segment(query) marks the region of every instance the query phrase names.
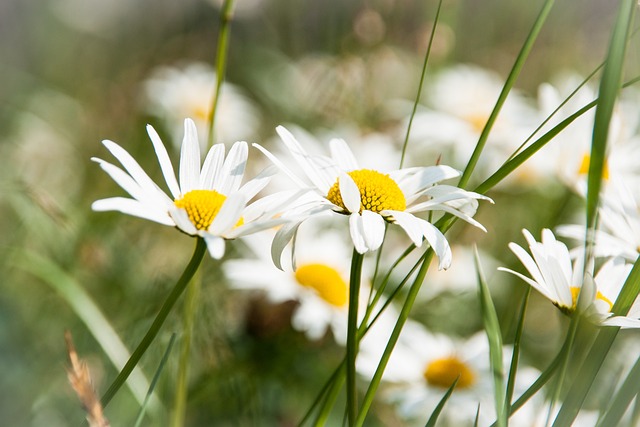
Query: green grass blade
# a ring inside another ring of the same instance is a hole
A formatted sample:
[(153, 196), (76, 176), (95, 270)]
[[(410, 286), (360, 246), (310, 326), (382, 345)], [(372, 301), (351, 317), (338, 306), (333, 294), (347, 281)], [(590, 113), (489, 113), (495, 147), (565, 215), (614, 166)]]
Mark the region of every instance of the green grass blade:
[(476, 267), (480, 300), (482, 312), (483, 321), (489, 344), (489, 348), (490, 362), (493, 375), (494, 385), (494, 396), (498, 427), (505, 427), (507, 424), (507, 416), (505, 400), (505, 390), (503, 370), (503, 363), (502, 336), (497, 314), (481, 266), (476, 247), (474, 255)]
[(177, 334), (173, 333), (168, 344), (164, 354), (151, 382), (150, 386), (144, 401), (141, 407), (135, 423), (135, 427), (139, 427), (144, 417), (149, 400), (153, 394), (156, 385), (161, 373), (162, 372), (174, 343), (176, 335)]
[(627, 409), (640, 390), (639, 388), (640, 380), (640, 357), (631, 369), (622, 385), (616, 394), (604, 417), (600, 421), (596, 427), (602, 427), (620, 425), (620, 421), (627, 410)]
[(168, 296), (149, 329), (121, 371), (104, 394), (101, 401), (104, 408), (117, 392), (130, 374), (155, 338), (160, 329), (174, 305), (186, 287), (197, 270), (206, 252), (206, 244), (203, 238), (196, 238), (197, 243), (192, 258), (174, 287)]
[(515, 382), (519, 361), (521, 342), (524, 326), (525, 315), (528, 304), (528, 302), (531, 292), (531, 287), (527, 287), (525, 295), (523, 299), (519, 315), (519, 319), (514, 340), (512, 358), (510, 365), (506, 390), (507, 413), (510, 413), (510, 407), (513, 397)]
[(430, 417), (424, 427), (435, 427), (437, 420), (443, 409), (446, 403), (454, 390), (459, 378), (457, 378), (452, 384), (443, 396), (430, 416)]
[(433, 42), (436, 29), (439, 19), (442, 2), (442, 0), (439, 0), (438, 6), (437, 8), (433, 26), (430, 36), (428, 45), (424, 60), (419, 84), (411, 115), (410, 116), (401, 153), (400, 170), (403, 166), (407, 147), (412, 125), (417, 109), (420, 100), (425, 78), (427, 66)]
[(466, 167), (459, 181), (459, 187), (464, 188), (467, 184), (485, 146), (489, 135), (502, 107), (504, 104), (510, 91), (513, 87), (535, 42), (550, 11), (554, 3), (554, 0), (546, 0), (516, 59), (516, 60), (507, 78), (494, 108), (491, 113), (479, 138), (478, 142)]
[[(569, 390), (567, 397), (554, 422), (553, 427), (569, 426), (576, 417), (597, 374), (617, 335), (619, 328), (615, 327), (604, 327), (600, 331), (586, 360), (580, 370), (580, 374), (574, 382)], [(637, 297), (640, 292), (640, 256), (636, 261), (612, 309), (613, 315), (625, 315)]]
[[(121, 369), (130, 357), (130, 353), (106, 317), (91, 297), (79, 283), (52, 261), (30, 251), (16, 252), (12, 262), (19, 268), (35, 276), (53, 288), (69, 305), (73, 311), (84, 324), (100, 346), (116, 370)], [(141, 405), (145, 400), (145, 396), (149, 386), (149, 382), (140, 369), (134, 369), (127, 381), (127, 385), (137, 402)], [(151, 403), (154, 410), (159, 408), (160, 403), (158, 399), (154, 398)]]
[(613, 32), (602, 77), (600, 82), (598, 102), (595, 114), (591, 152), (588, 176), (587, 205), (587, 230), (594, 228), (604, 166), (609, 127), (616, 99), (621, 88), (624, 60), (636, 5), (636, 0), (623, 0), (620, 4), (618, 15), (613, 28)]

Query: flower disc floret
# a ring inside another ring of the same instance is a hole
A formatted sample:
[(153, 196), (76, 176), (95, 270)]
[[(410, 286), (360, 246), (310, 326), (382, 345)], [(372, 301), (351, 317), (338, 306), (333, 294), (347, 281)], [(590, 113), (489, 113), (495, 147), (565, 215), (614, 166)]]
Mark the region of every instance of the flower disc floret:
[(430, 385), (444, 388), (448, 388), (457, 380), (456, 388), (465, 389), (471, 387), (475, 382), (475, 374), (466, 364), (455, 357), (448, 357), (434, 360), (428, 364), (424, 372), (424, 378)]
[(315, 290), (322, 299), (335, 306), (340, 307), (347, 305), (348, 292), (348, 288), (346, 283), (341, 276), (338, 271), (331, 267), (323, 264), (306, 264), (298, 267), (295, 273), (296, 281), (301, 285)]
[(214, 190), (192, 190), (179, 199), (175, 199), (174, 203), (177, 207), (185, 210), (190, 220), (198, 230), (207, 230), (217, 215), (226, 199), (225, 195), (221, 194)]
[[(575, 287), (570, 287), (572, 298), (572, 306), (570, 307), (563, 306), (559, 304), (554, 302), (554, 303), (563, 313), (567, 314), (571, 314), (576, 310), (577, 304), (578, 299), (581, 288), (573, 286)], [(600, 300), (604, 302), (608, 305), (610, 312), (614, 304), (610, 300), (599, 291), (597, 291), (596, 295), (596, 299)]]
[[(398, 185), (389, 175), (378, 172), (374, 170), (364, 169), (348, 172), (348, 175), (353, 179), (359, 190), (361, 198), (360, 213), (364, 210), (368, 210), (377, 213), (386, 210), (404, 211), (406, 208), (406, 200), (402, 191)], [(327, 193), (327, 199), (334, 204), (346, 210), (340, 191), (338, 179)]]

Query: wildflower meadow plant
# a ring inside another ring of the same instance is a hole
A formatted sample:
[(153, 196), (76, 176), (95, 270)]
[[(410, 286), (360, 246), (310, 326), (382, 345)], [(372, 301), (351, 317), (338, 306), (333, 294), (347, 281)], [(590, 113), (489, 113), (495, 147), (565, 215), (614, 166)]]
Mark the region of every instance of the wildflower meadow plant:
[[(346, 49), (355, 40), (372, 43), (370, 57), (282, 59), (286, 55), (241, 44), (228, 59), (234, 1), (221, 4), (215, 68), (185, 57), (186, 68), (152, 65), (135, 85), (149, 114), (144, 146), (136, 147), (136, 138), (94, 144), (91, 160), (122, 190), (104, 190), (101, 184), (91, 195), (94, 222), (113, 211), (157, 223), (149, 226), (136, 219), (122, 226), (109, 222), (109, 229), (126, 229), (126, 253), (97, 242), (78, 252), (86, 267), (78, 276), (105, 275), (117, 286), (145, 281), (124, 276), (137, 267), (126, 255), (152, 240), (175, 261), (183, 259), (178, 239), (195, 241), (194, 253), (173, 287), (153, 286), (144, 304), (130, 298), (139, 288), (114, 292), (104, 303), (118, 298), (118, 309), (104, 314), (74, 277), (26, 249), (12, 263), (48, 283), (64, 297), (118, 371), (101, 375), (111, 384), (101, 394), (91, 383), (91, 376), (68, 332), (69, 378), (91, 425), (140, 424), (148, 417), (157, 425), (349, 425), (505, 426), (638, 425), (639, 346), (624, 345), (640, 327), (640, 210), (636, 185), (640, 167), (628, 159), (640, 150), (640, 130), (634, 117), (640, 108), (629, 87), (635, 82), (627, 59), (637, 1), (620, 0), (603, 62), (591, 73), (575, 73), (558, 88), (544, 81), (515, 86), (523, 70), (540, 55), (531, 55), (555, 1), (545, 0), (509, 70), (501, 54), (502, 72), (445, 61), (449, 27), (440, 27), (440, 0), (432, 23), (424, 57), (377, 45), (393, 25), (369, 3), (354, 18), (354, 34), (336, 43)], [(266, 0), (254, 3), (241, 22), (247, 42), (257, 18), (269, 19), (272, 4)], [(410, 73), (418, 83), (411, 99), (388, 99), (391, 89), (404, 87)], [(135, 324), (126, 340), (139, 337), (130, 354), (107, 317), (119, 326)], [(172, 226), (181, 233), (150, 233), (144, 240), (135, 238), (143, 227)], [(134, 392), (136, 419), (132, 422), (126, 395), (113, 399), (125, 384)], [(189, 50), (175, 47), (193, 43), (194, 35), (169, 42), (173, 57)], [(149, 269), (153, 283), (166, 281), (168, 272)], [(394, 69), (402, 83), (379, 87)], [(118, 164), (94, 155), (104, 147)], [(180, 300), (183, 317), (170, 317)], [(527, 95), (526, 87), (539, 87), (538, 95)], [(347, 92), (351, 75), (360, 84)], [(394, 58), (395, 67), (385, 67), (384, 58)], [(623, 361), (616, 345), (629, 349)], [(160, 333), (179, 326), (169, 339)], [(242, 68), (226, 69), (241, 58)], [(151, 311), (153, 321), (140, 320)], [(526, 245), (519, 245), (521, 229)], [(145, 376), (155, 369), (152, 382)]]

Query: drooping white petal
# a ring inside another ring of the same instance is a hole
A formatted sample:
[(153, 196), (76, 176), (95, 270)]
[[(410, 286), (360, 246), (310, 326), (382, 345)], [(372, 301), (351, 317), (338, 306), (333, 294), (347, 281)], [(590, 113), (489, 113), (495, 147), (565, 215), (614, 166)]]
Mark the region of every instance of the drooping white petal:
[(330, 140), (330, 148), (332, 159), (336, 163), (338, 167), (344, 171), (350, 171), (359, 169), (358, 163), (355, 157), (345, 141), (342, 139), (336, 139), (338, 138)]
[(207, 231), (212, 234), (217, 235), (221, 235), (226, 231), (234, 227), (239, 222), (243, 209), (246, 204), (246, 199), (243, 194), (237, 193), (232, 193), (225, 201)]
[(162, 224), (170, 226), (175, 226), (175, 223), (165, 210), (155, 209), (146, 204), (143, 204), (133, 199), (118, 197), (111, 198), (103, 199), (93, 202), (92, 207), (93, 211), (118, 211), (130, 215), (153, 221)]
[(565, 307), (571, 307), (571, 305), (567, 306), (561, 303), (556, 297), (556, 296), (551, 294), (546, 286), (542, 286), (542, 284), (520, 273), (510, 269), (502, 267), (498, 267), (498, 270), (510, 273), (515, 275), (524, 281), (535, 289), (552, 302), (560, 304)]
[(247, 162), (248, 154), (248, 144), (244, 141), (237, 141), (231, 148), (224, 162), (220, 178), (220, 187), (215, 189), (223, 194), (228, 195), (238, 190), (242, 181)]
[(136, 200), (140, 201), (151, 198), (149, 194), (142, 189), (137, 182), (121, 169), (116, 166), (98, 158), (92, 158), (93, 161), (97, 162), (100, 166), (116, 183)]
[(181, 148), (180, 165), (179, 173), (181, 194), (183, 195), (193, 190), (198, 188), (200, 181), (200, 151), (195, 124), (191, 119), (185, 119), (184, 124), (184, 135)]
[(200, 176), (200, 188), (203, 189), (219, 191), (219, 182), (224, 158), (225, 148), (224, 144), (220, 143), (211, 147), (205, 159)]
[(486, 232), (486, 228), (480, 223), (468, 215), (462, 212), (447, 205), (443, 204), (433, 205), (425, 209), (420, 206), (424, 204), (419, 204), (406, 209), (406, 212), (412, 213), (427, 210), (440, 210), (449, 213), (456, 216), (474, 226)]
[(166, 183), (174, 199), (180, 198), (180, 188), (178, 184), (173, 166), (167, 151), (158, 134), (151, 125), (147, 125), (147, 132), (151, 140), (163, 174)]
[(415, 194), (422, 192), (425, 189), (440, 181), (453, 178), (460, 176), (460, 172), (446, 165), (439, 165), (421, 168), (415, 173), (407, 174), (402, 170), (391, 172), (390, 177), (396, 181), (407, 198), (411, 198)]
[(640, 319), (633, 318), (625, 316), (615, 316), (610, 318), (609, 318), (601, 323), (602, 325), (607, 326), (615, 326), (625, 328), (640, 328)]
[(545, 279), (539, 269), (537, 264), (528, 252), (518, 245), (512, 242), (508, 246), (524, 266), (532, 277), (534, 282), (540, 285), (535, 287), (545, 296), (555, 302), (560, 302), (557, 292), (553, 289), (548, 287)]
[(363, 254), (369, 251), (364, 235), (365, 234), (363, 224), (362, 216), (357, 213), (350, 214), (349, 221), (350, 235), (355, 248), (358, 253)]
[(450, 267), (452, 260), (452, 252), (448, 242), (440, 230), (432, 224), (427, 221), (417, 218), (422, 228), (423, 235), (432, 248), (439, 259), (439, 263), (438, 270), (447, 269)]
[(291, 133), (287, 129), (282, 126), (278, 126), (276, 130), (296, 161), (300, 166), (306, 175), (313, 184), (317, 188), (322, 192), (326, 194), (332, 185), (334, 183), (328, 181), (325, 176), (318, 171), (314, 162), (310, 160), (310, 156), (303, 148)]
[(220, 237), (208, 234), (203, 235), (208, 251), (211, 257), (215, 259), (220, 259), (224, 256), (225, 248), (225, 240)]
[(413, 215), (407, 212), (391, 210), (385, 210), (380, 213), (385, 216), (389, 215), (393, 217), (394, 222), (404, 229), (407, 234), (414, 244), (418, 247), (422, 246), (423, 235), (422, 228), (420, 224), (420, 220)]
[(343, 203), (347, 211), (353, 213), (357, 213), (360, 211), (361, 203), (361, 198), (360, 191), (356, 184), (350, 176), (343, 172), (339, 176), (339, 187)]
[(291, 222), (283, 225), (277, 232), (272, 242), (271, 251), (271, 256), (275, 266), (279, 269), (283, 271), (282, 264), (282, 253), (287, 244), (291, 241), (301, 223), (302, 222)]
[(374, 251), (380, 247), (384, 239), (385, 227), (385, 222), (381, 215), (367, 210), (363, 210), (362, 215), (362, 225), (365, 242), (369, 250)]

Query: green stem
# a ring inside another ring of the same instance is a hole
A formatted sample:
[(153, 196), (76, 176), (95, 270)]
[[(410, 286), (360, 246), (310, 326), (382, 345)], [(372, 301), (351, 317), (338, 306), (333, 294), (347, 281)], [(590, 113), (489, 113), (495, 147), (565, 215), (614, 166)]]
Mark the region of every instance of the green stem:
[(357, 401), (356, 378), (356, 359), (358, 343), (358, 339), (357, 335), (358, 329), (357, 319), (358, 315), (359, 294), (363, 262), (364, 256), (354, 249), (352, 257), (350, 279), (347, 340), (347, 367), (346, 371), (347, 379), (347, 408), (349, 425), (353, 426), (356, 419), (358, 406)]
[(193, 334), (193, 328), (202, 282), (202, 275), (196, 274), (193, 280), (193, 284), (187, 290), (184, 303), (183, 312), (183, 331), (180, 356), (176, 386), (176, 393), (174, 401), (173, 414), (171, 424), (174, 427), (179, 427), (184, 425), (188, 392), (188, 377), (189, 359)]
[(107, 405), (121, 387), (155, 338), (171, 310), (197, 270), (206, 252), (206, 245), (203, 238), (197, 238), (197, 243), (192, 258), (164, 303), (146, 334), (123, 368), (101, 399), (103, 407)]
[(209, 136), (209, 145), (213, 145), (214, 138), (215, 121), (220, 92), (226, 69), (228, 49), (233, 6), (234, 0), (225, 0), (220, 15), (220, 29), (217, 46), (216, 57), (216, 86), (212, 102), (210, 116), (208, 138)]
[(399, 314), (398, 319), (390, 337), (387, 345), (374, 375), (366, 392), (362, 406), (357, 419), (355, 425), (362, 426), (366, 417), (368, 410), (371, 405), (385, 369), (395, 345), (399, 338), (400, 333), (409, 316), (410, 311), (416, 299), (434, 254), (433, 250), (429, 248), (425, 256), (415, 279), (409, 291), (404, 304)]

